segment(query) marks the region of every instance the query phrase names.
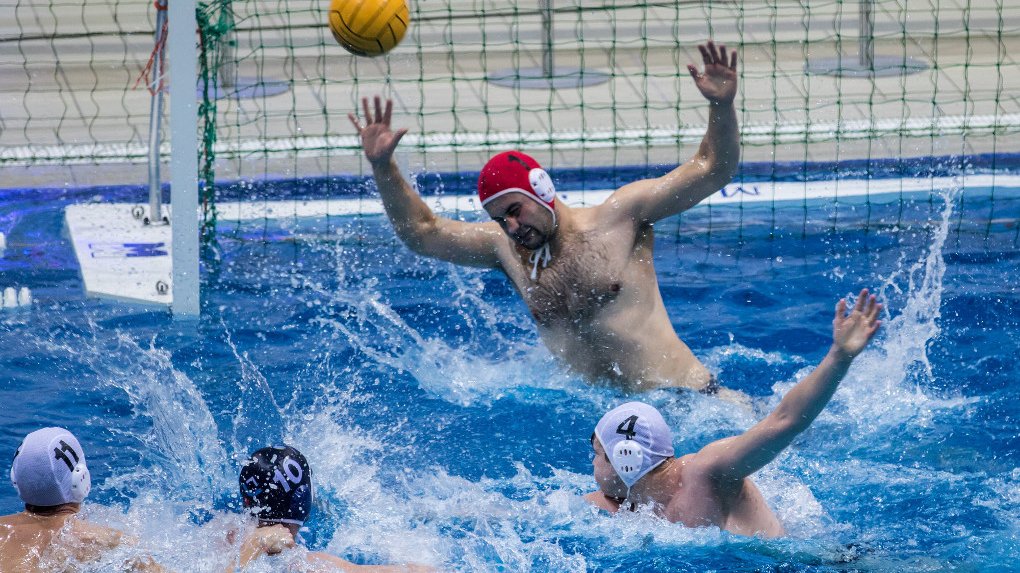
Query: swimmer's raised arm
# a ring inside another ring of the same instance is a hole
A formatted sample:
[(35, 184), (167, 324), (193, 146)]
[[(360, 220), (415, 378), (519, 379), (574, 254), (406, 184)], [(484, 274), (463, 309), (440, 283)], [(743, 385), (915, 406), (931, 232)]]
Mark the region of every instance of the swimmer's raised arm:
[(407, 131), (406, 127), (395, 131), (391, 130), (392, 100), (388, 99), (383, 110), (381, 98), (375, 95), (373, 115), (367, 98), (362, 99), (365, 125), (351, 112), (349, 118), (359, 134), (366, 157), (371, 164), (384, 207), (397, 235), (412, 250), (419, 254), (463, 265), (492, 268), (500, 265), (497, 250), (504, 233), (495, 222), (467, 223), (435, 215), (402, 175), (393, 157), (394, 150)]
[(809, 426), (831, 399), (853, 360), (866, 346), (882, 323), (877, 318), (883, 306), (864, 288), (858, 296), (855, 308), (847, 315), (847, 303), (843, 298), (837, 303), (833, 323), (833, 343), (828, 353), (816, 369), (791, 389), (772, 413), (743, 434), (711, 443), (695, 455), (695, 463), (720, 485), (730, 484), (738, 488), (743, 479), (773, 460), (795, 437)]
[(624, 186), (611, 196), (606, 204), (615, 208), (610, 211), (631, 217), (636, 224), (650, 223), (684, 211), (694, 206), (729, 183), (737, 171), (740, 153), (739, 130), (734, 104), (737, 88), (737, 51), (728, 54), (725, 45), (717, 46), (710, 40), (706, 45), (698, 45), (704, 64), (704, 71), (700, 73), (695, 65), (688, 64), (688, 70), (700, 92), (710, 102), (708, 127), (696, 154), (687, 162), (660, 178), (638, 181)]

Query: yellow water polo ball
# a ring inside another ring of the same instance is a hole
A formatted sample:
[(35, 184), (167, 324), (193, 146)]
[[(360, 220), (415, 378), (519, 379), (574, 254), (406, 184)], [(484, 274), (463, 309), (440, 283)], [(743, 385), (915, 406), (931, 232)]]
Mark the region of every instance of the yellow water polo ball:
[(388, 52), (398, 45), (405, 35), (410, 20), (408, 6), (406, 0), (331, 0), (329, 15), (329, 27), (335, 39), (343, 48), (358, 56), (378, 56)]

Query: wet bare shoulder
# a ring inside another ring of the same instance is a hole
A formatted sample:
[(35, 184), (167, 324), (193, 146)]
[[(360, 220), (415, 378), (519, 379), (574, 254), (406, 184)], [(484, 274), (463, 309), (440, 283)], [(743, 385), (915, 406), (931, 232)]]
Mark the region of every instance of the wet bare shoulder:
[(9, 536), (14, 530), (17, 524), (15, 520), (16, 515), (9, 515), (0, 517), (0, 539), (3, 539)]

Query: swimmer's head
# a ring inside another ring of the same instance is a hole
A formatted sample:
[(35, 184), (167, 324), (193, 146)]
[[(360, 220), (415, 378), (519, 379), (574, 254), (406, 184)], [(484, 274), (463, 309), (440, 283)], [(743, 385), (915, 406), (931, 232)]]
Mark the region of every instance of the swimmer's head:
[[(556, 226), (555, 189), (549, 176), (531, 156), (515, 151), (508, 151), (495, 156), (486, 163), (479, 176), (478, 191), (480, 202), (492, 219), (498, 222), (509, 235), (519, 244), (533, 250), (548, 242)], [(532, 209), (539, 205), (541, 209)]]
[(240, 492), (244, 507), (261, 522), (295, 524), (300, 525), (308, 518), (313, 500), (311, 477), (311, 471), (304, 456), (294, 448), (287, 446), (261, 448), (242, 464), (239, 479)]
[(605, 468), (597, 457), (595, 461), (595, 476), (603, 493), (613, 498), (622, 498), (633, 485), (666, 460), (674, 456), (672, 433), (660, 413), (652, 406), (639, 402), (629, 402), (615, 408), (603, 416), (596, 426), (592, 441), (598, 455), (604, 455), (612, 471)]
[(11, 480), (20, 497), (26, 505), (42, 508), (82, 502), (90, 491), (91, 483), (84, 452), (79, 442), (68, 430), (57, 427), (48, 427), (33, 432), (26, 436), (14, 456), (10, 474)]

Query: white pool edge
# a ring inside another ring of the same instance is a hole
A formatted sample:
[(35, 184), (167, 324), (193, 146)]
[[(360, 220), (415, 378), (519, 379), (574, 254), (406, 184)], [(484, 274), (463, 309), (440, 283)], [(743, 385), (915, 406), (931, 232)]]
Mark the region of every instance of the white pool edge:
[[(1020, 187), (1020, 175), (971, 175), (955, 177), (890, 179), (866, 179), (800, 182), (764, 182), (732, 183), (702, 202), (697, 207), (767, 202), (787, 202), (823, 199), (855, 198), (932, 191), (949, 188), (969, 187)], [(233, 201), (216, 203), (217, 221), (234, 222), (268, 219), (382, 214), (384, 210), (380, 198), (370, 197), (300, 200)], [(458, 195), (428, 196), (424, 199), (434, 211), (442, 213), (475, 212), (482, 210), (474, 194)], [(614, 190), (595, 190), (591, 191), (571, 191), (558, 193), (558, 198), (571, 206), (591, 206), (603, 202)]]

